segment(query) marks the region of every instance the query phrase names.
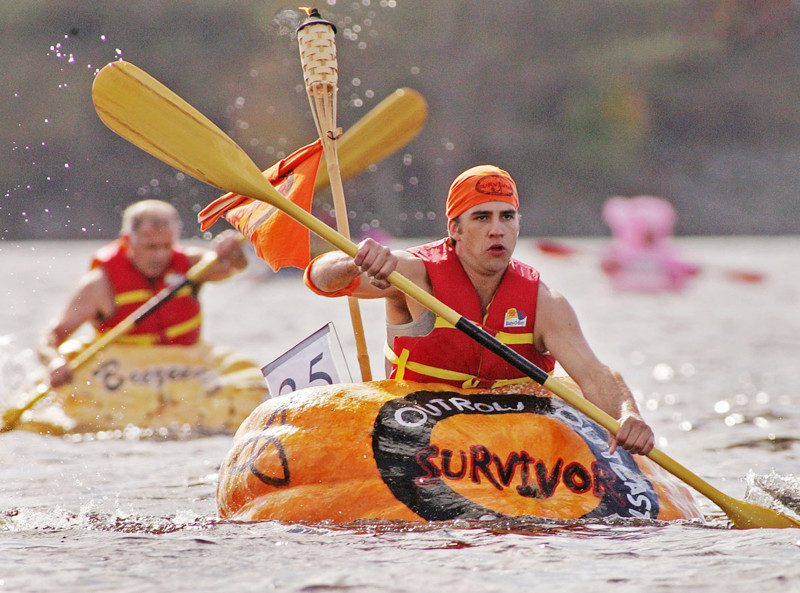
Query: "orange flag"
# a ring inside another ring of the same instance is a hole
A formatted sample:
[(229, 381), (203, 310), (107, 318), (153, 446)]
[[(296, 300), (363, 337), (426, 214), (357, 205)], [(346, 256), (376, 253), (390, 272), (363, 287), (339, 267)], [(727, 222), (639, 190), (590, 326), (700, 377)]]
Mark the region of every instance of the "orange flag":
[[(223, 216), (254, 245), (257, 255), (269, 264), (274, 271), (289, 266), (305, 269), (310, 260), (310, 241), (309, 230), (270, 204), (229, 192), (212, 202), (197, 215), (202, 231), (206, 230)], [(322, 154), (321, 140), (317, 140), (293, 153), (265, 171), (264, 175), (282, 195), (308, 212), (311, 210), (315, 180)]]

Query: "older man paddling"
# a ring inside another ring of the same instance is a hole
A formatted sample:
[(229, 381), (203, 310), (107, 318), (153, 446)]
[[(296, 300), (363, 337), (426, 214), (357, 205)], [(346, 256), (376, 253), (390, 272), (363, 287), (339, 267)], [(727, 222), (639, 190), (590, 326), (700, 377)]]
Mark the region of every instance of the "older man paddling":
[(489, 164), (467, 169), (453, 181), (447, 197), (448, 238), (402, 251), (393, 251), (371, 239), (361, 242), (355, 259), (337, 250), (318, 257), (306, 268), (306, 284), (319, 295), (385, 299), (388, 340), (387, 349), (391, 378), (450, 384), (459, 387), (497, 387), (531, 380), (519, 370), (475, 342), (388, 283), (385, 279), (395, 270), (490, 333), (542, 369), (551, 373), (557, 361), (579, 386), (585, 397), (619, 421), (621, 427), (616, 437), (609, 437), (612, 453), (618, 445), (633, 453), (647, 454), (654, 446), (654, 432), (644, 421), (622, 376), (599, 361), (584, 337), (573, 308), (564, 297), (541, 282), (537, 270), (512, 258), (520, 228), (519, 199), (515, 182), (507, 172)]
[[(177, 244), (181, 229), (179, 214), (171, 204), (157, 200), (144, 200), (131, 205), (124, 211), (120, 238), (100, 249), (94, 256), (90, 271), (84, 274), (61, 315), (52, 322), (40, 340), (39, 355), (50, 371), (50, 383), (53, 388), (72, 382), (73, 372), (57, 348), (87, 321), (101, 334), (115, 327), (170, 283), (173, 277), (181, 277), (209, 251), (199, 247), (183, 247)], [(195, 285), (180, 290), (154, 313), (145, 318), (120, 339), (143, 345), (167, 344), (192, 345), (200, 340), (201, 312)], [(217, 237), (214, 247), (217, 257), (216, 264), (203, 275), (203, 281), (216, 281), (226, 279), (248, 265), (238, 234), (234, 231), (226, 231)]]

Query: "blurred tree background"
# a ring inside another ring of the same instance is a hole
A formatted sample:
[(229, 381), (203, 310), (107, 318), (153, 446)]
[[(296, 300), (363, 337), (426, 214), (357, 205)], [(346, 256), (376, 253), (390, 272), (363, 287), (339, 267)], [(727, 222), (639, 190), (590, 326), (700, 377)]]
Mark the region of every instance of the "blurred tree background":
[[(786, 234), (800, 231), (796, 208), (800, 174), (800, 5), (794, 0), (574, 0), (570, 1), (322, 0), (315, 6), (336, 25), (340, 73), (339, 122), (345, 129), (399, 86), (414, 87), (426, 97), (430, 110), (427, 128), (405, 149), (345, 184), (354, 238), (370, 230), (408, 237), (433, 237), (444, 232), (444, 199), (451, 180), (463, 169), (485, 161), (505, 168), (517, 179), (523, 202), (523, 234), (545, 236), (608, 234), (599, 213), (608, 196), (650, 194), (668, 198), (677, 208), (679, 234)], [(0, 110), (1, 239), (109, 238), (117, 234), (121, 209), (139, 198), (154, 197), (174, 202), (185, 216), (186, 235), (199, 234), (194, 215), (222, 192), (184, 176), (122, 140), (101, 123), (91, 104), (91, 82), (99, 67), (119, 58), (133, 62), (175, 91), (224, 129), (264, 168), (315, 137), (290, 16), (297, 16), (297, 7), (265, 0), (6, 0), (0, 3)], [(315, 213), (333, 225), (329, 195), (315, 198)]]

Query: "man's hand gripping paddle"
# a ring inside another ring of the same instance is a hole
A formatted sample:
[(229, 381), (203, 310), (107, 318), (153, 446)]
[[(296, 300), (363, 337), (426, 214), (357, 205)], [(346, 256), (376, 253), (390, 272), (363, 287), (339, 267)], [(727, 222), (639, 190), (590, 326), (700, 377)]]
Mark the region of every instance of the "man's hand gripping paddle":
[[(93, 90), (94, 103), (100, 117), (110, 128), (139, 147), (174, 167), (224, 191), (230, 191), (272, 204), (348, 255), (356, 256), (356, 245), (282, 196), (263, 176), (258, 168), (239, 146), (208, 119), (166, 87), (132, 64), (123, 62), (115, 62), (106, 66), (95, 79)], [(495, 353), (613, 433), (618, 431), (619, 425), (614, 419), (593, 404), (522, 357), (489, 334), (394, 271), (387, 279), (396, 287)], [(775, 528), (800, 527), (800, 522), (771, 509), (731, 498), (715, 488), (657, 449), (653, 449), (647, 456), (718, 505), (737, 528)]]

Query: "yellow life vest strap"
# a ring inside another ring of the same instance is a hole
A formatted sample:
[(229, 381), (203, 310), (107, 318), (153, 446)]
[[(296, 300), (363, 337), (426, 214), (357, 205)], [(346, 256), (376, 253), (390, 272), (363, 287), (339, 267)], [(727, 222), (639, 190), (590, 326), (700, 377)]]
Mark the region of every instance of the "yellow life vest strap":
[(115, 340), (119, 343), (141, 345), (153, 345), (158, 341), (158, 337), (154, 334), (139, 334), (135, 335), (124, 335), (120, 336)]
[(115, 304), (118, 306), (128, 305), (134, 303), (144, 303), (154, 296), (153, 291), (146, 289), (138, 289), (115, 295)]
[[(500, 342), (507, 345), (532, 344), (533, 342), (533, 333), (520, 333), (498, 332), (495, 336)], [(446, 320), (438, 316), (437, 315), (434, 325), (434, 329), (442, 329), (446, 328), (456, 330), (455, 326)]]
[[(450, 381), (462, 381), (461, 388), (470, 388), (477, 387), (480, 382), (476, 376), (464, 373), (427, 365), (407, 360), (410, 353), (408, 349), (403, 349), (399, 357), (386, 342), (384, 348), (386, 359), (398, 368), (395, 373), (395, 380), (403, 380), (406, 369), (435, 378)], [(529, 383), (533, 380), (527, 376), (522, 378), (496, 380), (490, 388), (496, 388), (508, 385)]]
[(192, 331), (201, 325), (202, 321), (202, 314), (199, 314), (186, 321), (179, 324), (174, 325), (167, 328), (166, 332), (167, 338), (173, 339), (181, 335), (183, 335)]
[[(116, 306), (120, 307), (134, 303), (141, 304), (145, 303), (156, 295), (150, 289), (137, 289), (117, 294), (114, 298)], [(172, 297), (181, 297), (190, 295), (194, 289), (190, 284), (179, 289)]]
[[(167, 328), (165, 333), (168, 339), (172, 339), (190, 332), (200, 326), (202, 322), (202, 314), (199, 314), (186, 321)], [(150, 333), (144, 333), (140, 334), (128, 334), (120, 336), (116, 339), (119, 343), (123, 343), (141, 345), (152, 345), (158, 343), (160, 338), (158, 334)]]

